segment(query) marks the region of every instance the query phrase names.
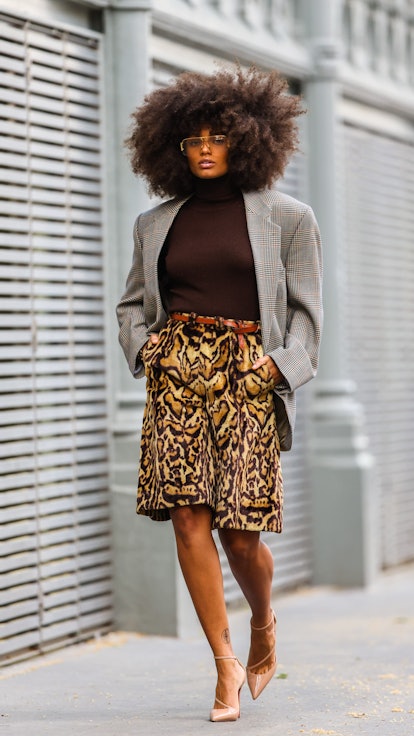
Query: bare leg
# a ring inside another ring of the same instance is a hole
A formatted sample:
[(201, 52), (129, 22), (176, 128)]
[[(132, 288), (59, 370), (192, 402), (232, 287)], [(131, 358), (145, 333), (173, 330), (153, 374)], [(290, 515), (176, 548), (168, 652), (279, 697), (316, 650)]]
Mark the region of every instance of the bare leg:
[[(175, 507), (170, 513), (175, 533), (178, 557), (183, 575), (203, 630), (215, 656), (234, 656), (230, 638), (228, 619), (225, 604), (221, 566), (216, 546), (211, 531), (211, 510), (206, 505), (195, 505), (193, 506)], [(218, 675), (216, 697), (224, 703), (237, 707), (237, 689), (234, 684), (240, 681), (240, 669), (235, 660), (216, 660)]]
[[(219, 535), (233, 574), (239, 585), (252, 611), (252, 624), (259, 629), (272, 621), (271, 604), (271, 588), (273, 576), (273, 557), (267, 545), (260, 540), (260, 532), (220, 529)], [(262, 631), (256, 632), (252, 636), (248, 662), (248, 667), (260, 661), (267, 655), (274, 644), (274, 628), (270, 626)], [(258, 673), (266, 671), (274, 661), (270, 658), (262, 666), (254, 670)]]

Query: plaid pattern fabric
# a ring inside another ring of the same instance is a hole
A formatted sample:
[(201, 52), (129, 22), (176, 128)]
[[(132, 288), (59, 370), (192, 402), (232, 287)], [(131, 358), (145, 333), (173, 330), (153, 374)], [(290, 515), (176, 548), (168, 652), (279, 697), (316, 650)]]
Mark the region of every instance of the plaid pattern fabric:
[[(244, 193), (247, 224), (254, 259), (258, 290), (264, 351), (272, 357), (285, 377), (287, 385), (275, 387), (275, 401), (278, 431), (282, 450), (290, 450), (295, 421), (295, 390), (315, 376), (317, 369), (322, 320), (322, 298), (321, 293), (322, 263), (320, 234), (312, 209), (308, 206), (282, 193), (270, 190), (256, 193)], [(127, 279), (126, 290), (117, 307), (117, 314), (120, 327), (119, 339), (133, 375), (138, 378), (144, 375), (144, 367), (137, 354), (147, 341), (149, 333), (158, 331), (166, 324), (167, 316), (163, 308), (158, 285), (158, 259), (168, 231), (177, 213), (187, 199), (174, 199), (157, 206), (139, 216), (134, 224), (134, 252), (132, 266)]]

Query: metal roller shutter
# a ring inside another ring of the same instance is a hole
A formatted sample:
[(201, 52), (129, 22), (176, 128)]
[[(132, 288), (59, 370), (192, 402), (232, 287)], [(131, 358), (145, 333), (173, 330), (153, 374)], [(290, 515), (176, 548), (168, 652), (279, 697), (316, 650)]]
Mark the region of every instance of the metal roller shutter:
[(350, 358), (349, 374), (357, 383), (358, 397), (365, 410), (371, 449), (375, 457), (377, 470), (376, 477), (380, 487), (382, 526), (381, 535), (383, 564), (391, 566), (414, 558), (414, 497), (413, 493), (414, 463), (411, 441), (414, 431), (414, 333), (413, 329), (414, 311), (414, 144), (351, 126), (345, 126), (346, 157), (346, 243), (344, 254), (347, 278), (346, 308), (347, 354)]
[(107, 421), (104, 334), (99, 86), (100, 64), (98, 36), (74, 35), (0, 15), (1, 58), (0, 63), (0, 123), (2, 131), (0, 150), (0, 342), (1, 568), (0, 659), (22, 656), (80, 637), (107, 626), (111, 622), (109, 508), (107, 476)]

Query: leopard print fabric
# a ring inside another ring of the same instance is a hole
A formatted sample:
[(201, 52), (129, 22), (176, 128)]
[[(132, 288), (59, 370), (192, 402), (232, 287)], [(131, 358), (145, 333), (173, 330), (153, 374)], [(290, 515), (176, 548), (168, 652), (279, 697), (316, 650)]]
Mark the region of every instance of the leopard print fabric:
[(212, 527), (244, 530), (282, 532), (283, 485), (280, 464), (280, 451), (273, 400), (274, 381), (265, 365), (254, 371), (251, 364), (263, 354), (260, 332), (236, 335), (232, 329), (170, 319), (159, 334), (159, 342), (146, 346), (143, 356), (147, 379), (147, 400), (143, 420), (138, 488), (137, 512), (159, 521), (168, 520), (171, 507), (192, 504), (207, 504), (212, 510)]

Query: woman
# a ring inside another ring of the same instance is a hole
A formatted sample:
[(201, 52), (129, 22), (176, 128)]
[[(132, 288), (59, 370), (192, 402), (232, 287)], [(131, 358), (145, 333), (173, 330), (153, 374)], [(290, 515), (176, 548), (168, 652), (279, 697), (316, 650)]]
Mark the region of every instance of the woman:
[[(295, 410), (294, 390), (316, 375), (321, 323), (321, 264), (319, 231), (310, 207), (268, 188), (282, 172), (297, 143), (296, 117), (302, 112), (299, 99), (286, 93), (286, 84), (277, 73), (236, 69), (206, 75), (184, 72), (169, 87), (152, 92), (135, 112), (128, 143), (133, 171), (145, 177), (153, 193), (173, 198), (139, 216), (134, 226), (134, 257), (125, 292), (117, 308), (121, 343), (134, 377), (147, 376), (147, 399), (142, 431), (137, 511), (155, 520), (172, 520), (180, 565), (200, 621), (215, 658), (218, 676), (215, 702), (209, 718), (214, 721), (236, 720), (240, 713), (240, 691), (246, 676), (253, 698), (257, 698), (276, 672), (275, 615), (271, 608), (273, 561), (269, 548), (260, 540), (260, 531), (282, 531), (282, 482), (279, 451), (291, 447)], [(219, 558), (211, 530), (216, 527), (232, 571), (252, 611), (250, 650), (246, 670), (234, 655), (230, 637)]]

